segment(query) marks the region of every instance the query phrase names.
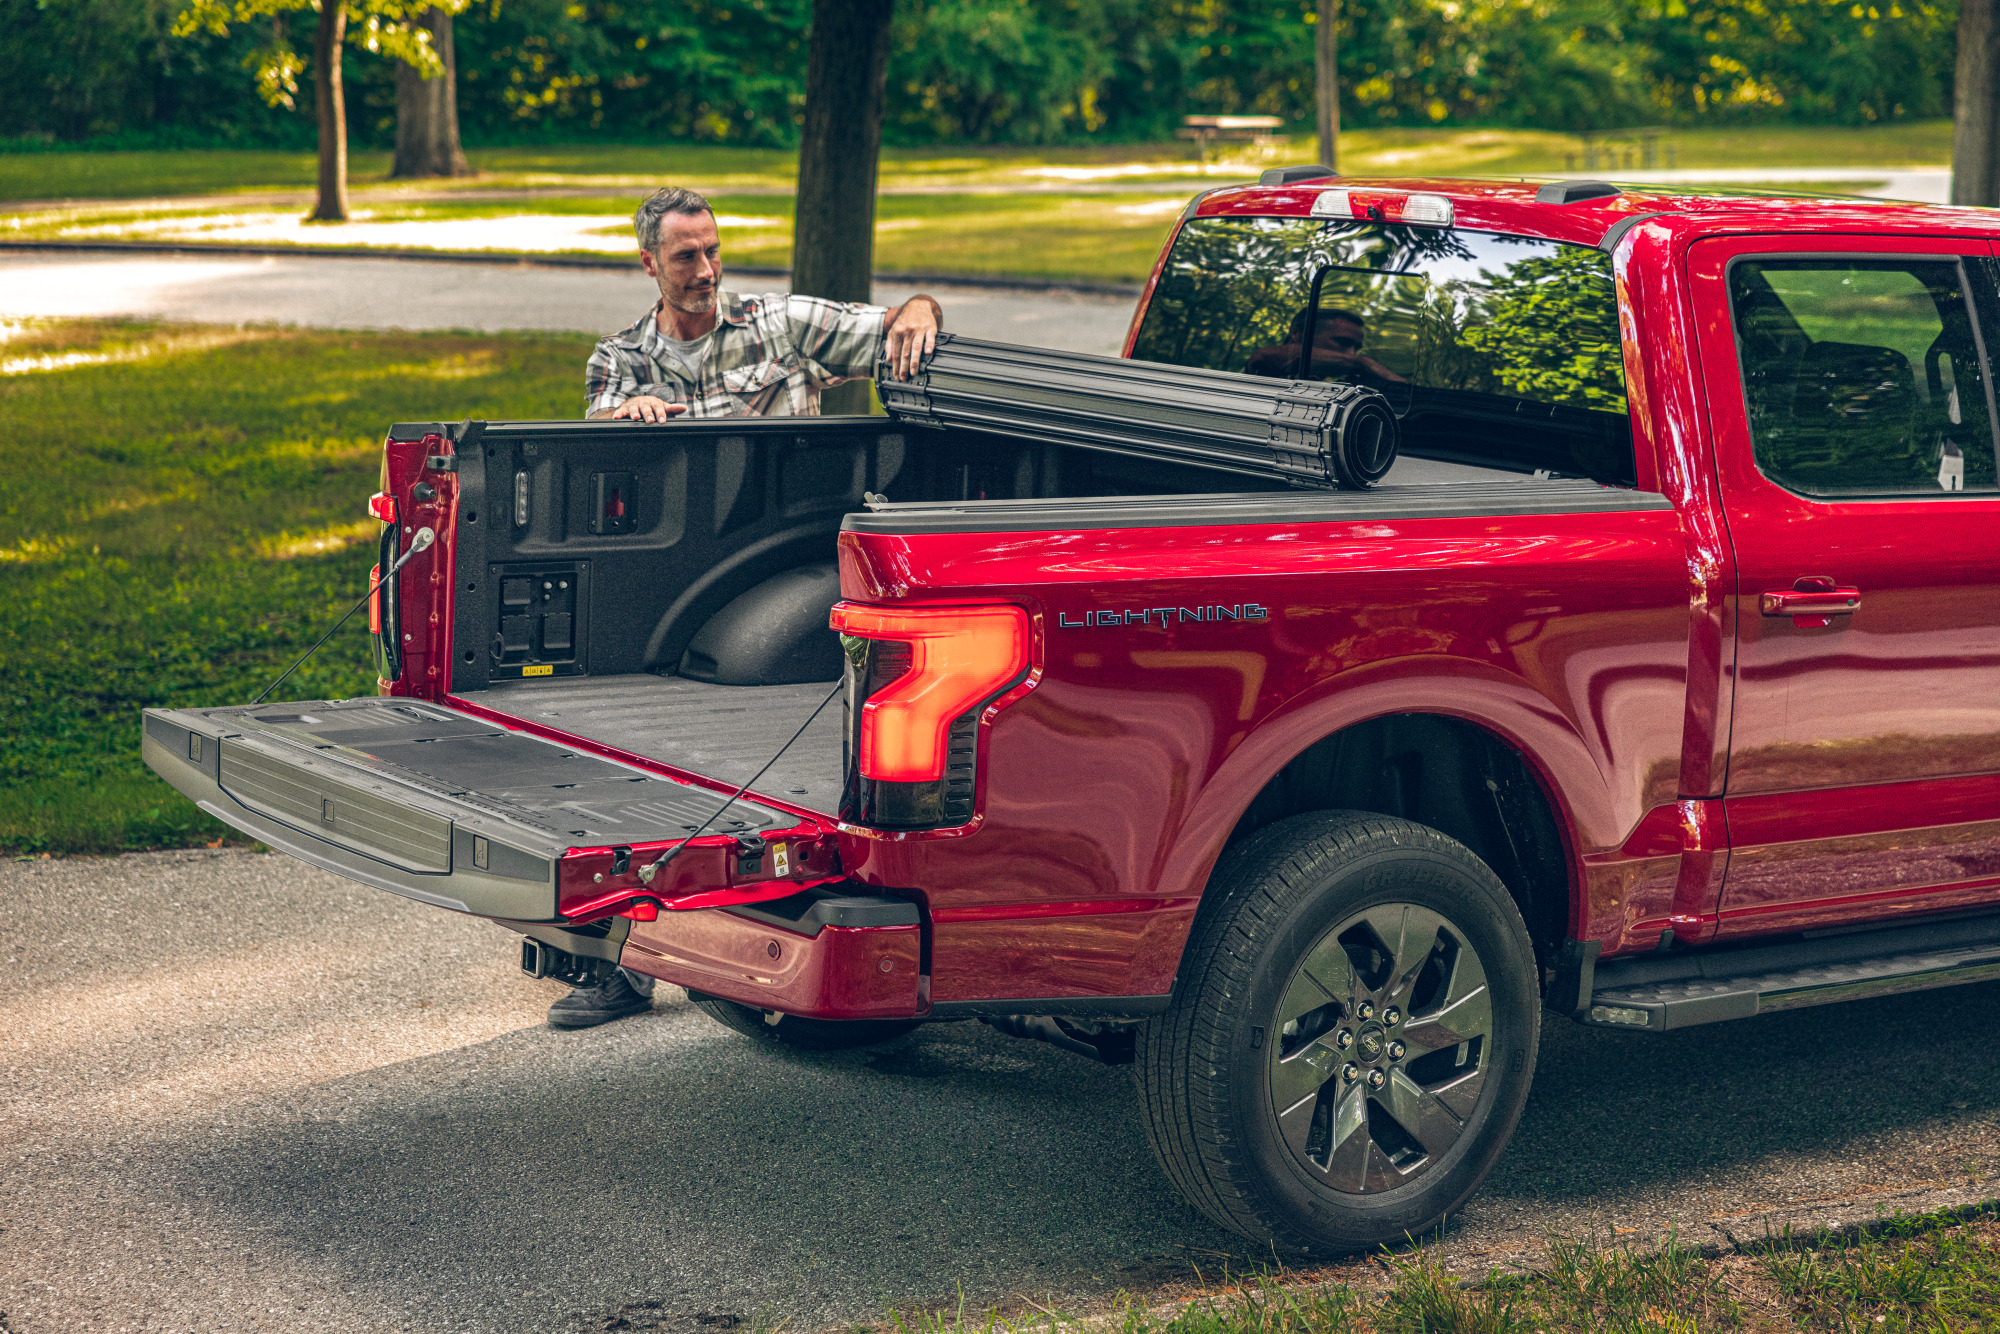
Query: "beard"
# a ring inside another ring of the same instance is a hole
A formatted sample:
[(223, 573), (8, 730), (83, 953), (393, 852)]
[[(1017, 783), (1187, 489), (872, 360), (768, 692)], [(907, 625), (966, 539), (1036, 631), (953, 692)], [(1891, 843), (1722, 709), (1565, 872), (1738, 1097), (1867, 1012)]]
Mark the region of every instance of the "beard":
[(719, 284), (712, 283), (700, 288), (681, 287), (670, 290), (663, 289), (663, 298), (670, 307), (684, 314), (699, 315), (711, 311), (717, 304)]

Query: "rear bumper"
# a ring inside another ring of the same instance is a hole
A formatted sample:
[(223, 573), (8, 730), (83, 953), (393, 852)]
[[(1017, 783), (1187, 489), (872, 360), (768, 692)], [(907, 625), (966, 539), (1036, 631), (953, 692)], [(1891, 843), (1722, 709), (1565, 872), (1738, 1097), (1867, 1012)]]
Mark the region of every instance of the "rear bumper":
[(841, 1020), (918, 1017), (928, 1009), (928, 979), (923, 974), (922, 923), (916, 903), (880, 897), (846, 897), (829, 888), (764, 905), (663, 915), (659, 921), (634, 923), (625, 941), (621, 961), (626, 968), (693, 990), (759, 1008), (806, 1017)]

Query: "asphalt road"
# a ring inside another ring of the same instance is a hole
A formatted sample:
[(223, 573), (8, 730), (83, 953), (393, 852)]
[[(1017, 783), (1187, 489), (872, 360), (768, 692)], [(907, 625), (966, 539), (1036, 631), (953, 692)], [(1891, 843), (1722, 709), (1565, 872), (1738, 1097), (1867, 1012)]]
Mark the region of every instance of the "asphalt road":
[[(220, 324), (267, 323), (329, 328), (613, 331), (630, 325), (658, 296), (636, 265), (629, 274), (609, 269), (359, 258), (0, 252), (0, 316), (135, 317)], [(1117, 354), (1134, 308), (1132, 298), (1075, 293), (930, 286), (946, 312), (946, 328), (973, 336), (1075, 351)], [(725, 283), (744, 293), (784, 289), (781, 279), (731, 276), (725, 268)], [(874, 299), (894, 305), (909, 295), (909, 288), (880, 287)]]
[[(0, 865), (0, 1328), (20, 1334), (96, 1331), (564, 1331), (627, 1325), (698, 1334), (784, 1322), (798, 1332), (878, 1319), (892, 1306), (1032, 1300), (1072, 1310), (1255, 1250), (1209, 1225), (1178, 1198), (1148, 1155), (1127, 1073), (968, 1023), (936, 1025), (874, 1052), (798, 1056), (750, 1043), (679, 1001), (599, 1030), (559, 1033), (540, 1021), (561, 988), (521, 977), (512, 935), (418, 905), (264, 854), (198, 851)], [(1549, 1025), (1534, 1097), (1513, 1148), (1447, 1242), (1469, 1266), (1531, 1255), (1549, 1227), (1741, 1235), (1838, 1206), (1914, 1209), (1981, 1196), (2000, 1167), (2000, 1066), (1991, 1057), (1996, 985), (1744, 1021), (1653, 1038)]]

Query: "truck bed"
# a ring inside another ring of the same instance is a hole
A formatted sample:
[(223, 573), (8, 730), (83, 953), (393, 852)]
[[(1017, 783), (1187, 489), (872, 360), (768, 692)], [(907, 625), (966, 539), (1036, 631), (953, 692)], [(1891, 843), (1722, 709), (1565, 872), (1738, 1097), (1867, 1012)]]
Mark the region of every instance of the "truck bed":
[[(684, 426), (593, 422), (397, 426), (388, 443), (402, 523), (383, 530), (381, 560), (388, 566), (421, 525), (436, 524), (449, 580), (415, 565), (385, 602), (377, 658), (385, 674), (447, 686), (436, 697), (304, 702), (229, 709), (147, 711), (146, 757), (158, 773), (217, 817), (305, 861), (423, 901), (517, 922), (548, 922), (612, 908), (632, 863), (706, 828), (706, 835), (642, 888), (663, 903), (725, 891), (731, 903), (813, 882), (836, 866), (830, 842), (845, 787), (844, 710), (815, 660), (755, 680), (761, 633), (776, 625), (824, 635), (831, 591), (823, 575), (797, 581), (787, 572), (829, 568), (843, 524), (858, 535), (885, 530), (1038, 531), (1573, 513), (1664, 506), (1661, 496), (1415, 459), (1400, 462), (1389, 486), (1360, 494), (1298, 489), (1174, 464), (954, 430), (912, 432), (882, 419), (708, 421)], [(731, 639), (693, 643), (712, 618), (754, 631)], [(728, 788), (750, 783), (746, 798), (718, 812)]]
[[(834, 682), (762, 686), (727, 686), (643, 673), (502, 684), (457, 696), (471, 704), (736, 785), (745, 784), (790, 738), (834, 687)], [(809, 728), (757, 782), (755, 790), (809, 810), (831, 815), (837, 811), (843, 782), (842, 709), (837, 699), (822, 709)]]

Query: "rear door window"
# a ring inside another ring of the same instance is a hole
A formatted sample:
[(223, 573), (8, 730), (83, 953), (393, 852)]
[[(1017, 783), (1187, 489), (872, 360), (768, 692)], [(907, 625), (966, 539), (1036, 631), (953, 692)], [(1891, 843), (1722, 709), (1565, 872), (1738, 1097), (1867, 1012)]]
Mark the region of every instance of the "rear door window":
[(1994, 493), (2000, 486), (1996, 470), (1992, 393), (1979, 314), (1994, 307), (1989, 260), (1948, 258), (1773, 258), (1739, 260), (1729, 268), (1730, 296), (1756, 463), (1767, 478), (1798, 494), (1818, 498)]
[(1593, 248), (1502, 234), (1336, 219), (1243, 217), (1192, 219), (1183, 226), (1160, 276), (1131, 355), (1139, 359), (1280, 378), (1353, 381), (1381, 390), (1403, 418), (1403, 453), (1523, 472), (1542, 471), (1630, 486), (1636, 478), (1610, 257)]

